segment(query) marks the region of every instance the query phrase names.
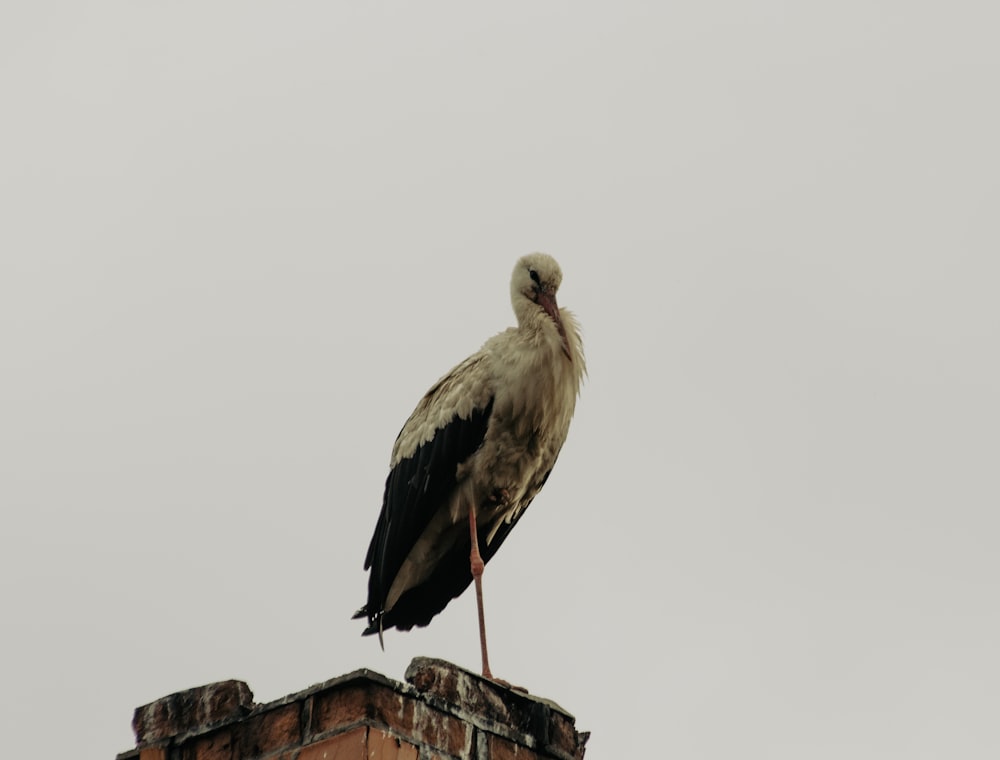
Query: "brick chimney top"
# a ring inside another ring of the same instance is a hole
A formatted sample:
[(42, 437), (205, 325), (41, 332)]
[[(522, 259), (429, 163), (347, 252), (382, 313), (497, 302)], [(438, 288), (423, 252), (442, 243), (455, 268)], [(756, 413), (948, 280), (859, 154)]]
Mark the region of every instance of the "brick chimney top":
[(404, 684), (363, 668), (266, 704), (255, 704), (249, 687), (241, 681), (224, 681), (172, 694), (136, 709), (132, 720), (138, 746), (118, 755), (118, 760), (350, 760), (447, 760), (466, 757), (478, 760), (535, 759), (581, 760), (588, 734), (576, 732), (574, 717), (554, 703), (499, 684), (439, 659), (415, 658), (406, 671)]

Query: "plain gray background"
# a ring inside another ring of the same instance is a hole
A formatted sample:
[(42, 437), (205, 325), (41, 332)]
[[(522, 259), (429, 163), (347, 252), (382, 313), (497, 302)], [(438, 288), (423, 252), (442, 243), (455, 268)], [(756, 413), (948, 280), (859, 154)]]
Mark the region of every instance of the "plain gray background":
[(385, 654), (349, 616), (366, 598), (362, 567), (396, 433), (427, 386), (509, 323), (508, 276), (518, 255), (544, 249), (563, 264), (562, 302), (581, 318), (590, 368), (568, 443), (549, 483), (484, 576), (495, 672), (565, 706), (593, 736), (588, 758), (991, 758), (1000, 755), (998, 331), (1000, 13), (993, 2), (571, 3), (10, 3), (0, 11), (0, 331), (0, 590), (0, 711), (5, 755), (109, 758), (132, 746), (131, 709), (174, 691), (225, 678), (245, 679), (262, 702), (364, 666), (398, 679), (416, 654), (479, 667), (473, 596), (461, 597), (423, 631), (387, 634)]

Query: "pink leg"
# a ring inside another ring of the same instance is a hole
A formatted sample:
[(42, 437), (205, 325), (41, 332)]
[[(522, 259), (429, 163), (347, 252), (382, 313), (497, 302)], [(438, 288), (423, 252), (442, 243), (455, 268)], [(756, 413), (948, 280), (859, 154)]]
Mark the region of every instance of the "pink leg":
[(471, 543), (470, 566), (475, 585), (476, 592), (480, 634), (483, 676), (487, 678), (493, 678), (489, 665), (488, 659), (485, 624), (482, 585), (482, 577), (484, 569), (484, 563), (479, 550), (475, 506), (470, 507), (469, 516)]

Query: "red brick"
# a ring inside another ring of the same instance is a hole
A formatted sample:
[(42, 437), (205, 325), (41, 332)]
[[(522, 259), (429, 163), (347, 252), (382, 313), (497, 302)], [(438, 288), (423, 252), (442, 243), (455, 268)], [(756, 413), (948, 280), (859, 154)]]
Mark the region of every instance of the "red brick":
[(556, 711), (550, 712), (548, 747), (554, 747), (571, 756), (575, 756), (579, 748), (579, 737), (571, 720), (564, 715)]
[(368, 695), (369, 703), (368, 717), (376, 721), (398, 729), (405, 729), (409, 727), (414, 703), (413, 697), (403, 695), (385, 686), (373, 684), (369, 689)]
[(133, 718), (133, 727), (138, 743), (150, 743), (228, 719), (245, 715), (253, 706), (253, 695), (245, 682), (230, 680), (194, 688), (172, 694), (136, 709)]
[(363, 684), (345, 688), (332, 690), (318, 694), (314, 698), (311, 723), (311, 733), (317, 734), (364, 721), (369, 714), (369, 701), (368, 690)]
[(439, 697), (459, 710), (461, 715), (479, 716), (509, 729), (509, 736), (532, 736), (541, 741), (550, 736), (549, 746), (559, 754), (574, 755), (578, 742), (573, 718), (552, 702), (534, 697), (522, 689), (507, 686), (462, 669), (443, 661), (426, 658), (415, 658), (406, 672), (406, 678), (418, 691)]
[[(440, 749), (452, 755), (466, 756), (470, 752), (472, 732), (472, 727), (459, 719), (423, 704), (408, 698), (406, 705), (407, 709), (404, 713), (403, 721), (399, 728), (401, 732), (436, 749)], [(412, 718), (408, 715), (412, 710)]]
[(438, 666), (438, 661), (425, 658), (418, 658), (420, 665), (415, 659), (406, 672), (406, 679), (422, 693), (432, 693), (452, 704), (460, 705), (463, 701), (459, 692), (459, 677), (466, 674), (456, 668), (444, 668)]
[(411, 743), (377, 728), (371, 728), (368, 733), (367, 748), (367, 760), (419, 760), (419, 748)]
[(540, 756), (532, 750), (517, 744), (499, 736), (491, 734), (488, 740), (489, 753), (488, 754), (489, 760), (539, 760)]
[(459, 755), (468, 752), (470, 729), (462, 720), (430, 707), (411, 696), (405, 696), (381, 684), (370, 683), (364, 686), (352, 686), (345, 689), (334, 689), (316, 696), (313, 707), (311, 732), (318, 734), (361, 722), (371, 725), (384, 725), (403, 735), (454, 755)]
[(367, 727), (360, 726), (352, 730), (310, 745), (302, 749), (298, 756), (297, 760), (367, 760)]
[[(573, 717), (553, 703), (504, 686), (442, 661), (417, 658), (406, 672), (411, 687), (363, 670), (333, 679), (269, 705), (253, 705), (249, 689), (241, 682), (224, 682), (173, 694), (136, 710), (134, 727), (140, 740), (137, 749), (119, 756), (124, 760), (374, 760), (454, 760), (473, 756), (498, 760), (537, 760), (557, 758), (581, 760), (588, 735), (575, 730)], [(303, 740), (317, 736), (323, 739), (303, 747)]]
[(238, 756), (241, 760), (256, 757), (301, 743), (300, 708), (300, 703), (292, 703), (251, 717), (243, 725), (239, 735), (239, 751)]
[(183, 760), (240, 760), (234, 752), (232, 737), (230, 730), (218, 730), (206, 735), (190, 739), (182, 744), (180, 755)]
[(406, 709), (412, 710), (412, 697), (406, 697), (381, 684), (370, 683), (328, 691), (315, 697), (312, 714), (312, 733), (317, 734), (361, 722), (383, 724), (394, 727), (398, 726), (401, 719), (406, 720)]

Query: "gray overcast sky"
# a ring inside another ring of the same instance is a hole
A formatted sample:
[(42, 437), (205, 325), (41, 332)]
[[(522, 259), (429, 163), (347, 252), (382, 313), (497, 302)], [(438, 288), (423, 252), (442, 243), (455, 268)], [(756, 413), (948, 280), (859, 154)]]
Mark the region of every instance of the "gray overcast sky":
[(566, 448), (546, 488), (485, 574), (494, 671), (575, 712), (594, 758), (642, 757), (658, 734), (656, 756), (694, 758), (992, 758), (1000, 756), (1000, 610), (997, 603), (1000, 458), (999, 12), (995, 3), (868, 2), (570, 3), (119, 3), (7, 4), (0, 13), (0, 349), (0, 711), (6, 755), (66, 754), (104, 759), (132, 746), (131, 709), (168, 693), (223, 678), (245, 679), (262, 702), (363, 666), (399, 679), (412, 656), (433, 655), (476, 669), (478, 641), (471, 593), (419, 632), (388, 634), (384, 654), (349, 616), (365, 599), (362, 559), (377, 515), (392, 441), (420, 396), (435, 379), (511, 321), (507, 279), (516, 257), (535, 249), (553, 253), (565, 271), (560, 301), (580, 317), (591, 371)]

